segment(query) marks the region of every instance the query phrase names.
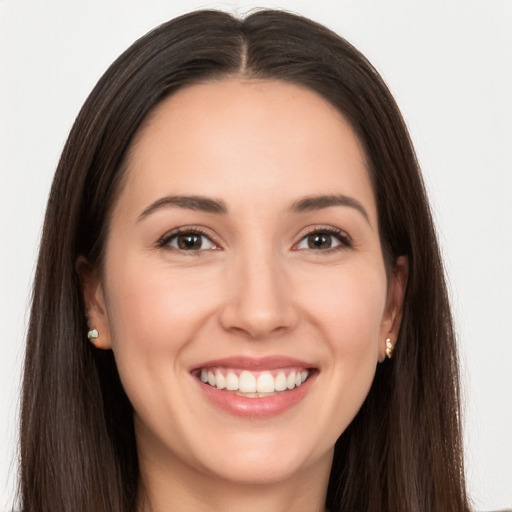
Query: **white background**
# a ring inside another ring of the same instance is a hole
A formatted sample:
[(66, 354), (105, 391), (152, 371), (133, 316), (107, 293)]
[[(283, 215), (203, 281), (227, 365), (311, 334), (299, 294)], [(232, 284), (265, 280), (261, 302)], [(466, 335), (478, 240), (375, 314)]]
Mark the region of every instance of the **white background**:
[(85, 98), (107, 66), (138, 37), (156, 25), (186, 11), (200, 7), (219, 7), (232, 12), (244, 12), (256, 6), (281, 7), (309, 16), (334, 29), (362, 50), (382, 73), (400, 105), (412, 135), (432, 201), (449, 278), (460, 341), (466, 413), (465, 449), (469, 490), (477, 510), (512, 508), (512, 0), (418, 1), (318, 1), (264, 0), (260, 2), (134, 1), (50, 1), (0, 0), (0, 437), (0, 511), (9, 508), (16, 480), (16, 430), (23, 345), (27, 318), (27, 304), (46, 199), (54, 169), (71, 124)]

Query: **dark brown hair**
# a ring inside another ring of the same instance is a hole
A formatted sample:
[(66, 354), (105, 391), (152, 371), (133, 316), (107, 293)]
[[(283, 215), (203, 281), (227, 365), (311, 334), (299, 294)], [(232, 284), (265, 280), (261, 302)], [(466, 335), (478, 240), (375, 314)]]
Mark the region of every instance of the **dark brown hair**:
[(112, 353), (98, 351), (86, 341), (87, 324), (75, 265), (78, 255), (85, 255), (92, 265), (100, 266), (112, 208), (120, 188), (127, 152), (138, 128), (155, 105), (182, 86), (232, 75), (285, 81), (306, 86), (329, 100), (350, 122), (364, 147), (378, 207), (381, 240), (388, 262), (392, 263), (401, 254), (409, 258), (409, 273), (402, 323), (394, 358), (378, 365), (373, 385), (357, 416), (336, 443), (326, 505), (332, 511), (412, 512), (467, 511), (462, 455), (457, 354), (451, 316), (438, 246), (422, 180), (407, 129), (387, 87), (370, 63), (344, 39), (310, 20), (284, 12), (263, 10), (240, 19), (218, 11), (199, 11), (172, 20), (141, 38), (112, 64), (89, 96), (74, 124), (57, 169), (49, 199), (35, 280), (26, 354), (21, 417), (21, 460), (20, 505), (23, 512), (132, 512), (136, 510), (139, 476), (131, 406), (122, 388)]

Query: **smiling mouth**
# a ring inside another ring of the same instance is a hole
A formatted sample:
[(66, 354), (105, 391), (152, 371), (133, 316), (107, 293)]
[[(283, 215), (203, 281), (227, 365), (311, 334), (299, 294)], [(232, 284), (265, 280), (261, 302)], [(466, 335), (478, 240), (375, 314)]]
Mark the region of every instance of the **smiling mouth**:
[(299, 387), (308, 379), (313, 370), (306, 368), (293, 368), (277, 369), (265, 371), (253, 371), (230, 368), (218, 367), (210, 367), (208, 368), (201, 368), (194, 372), (195, 376), (208, 386), (240, 396), (251, 398), (260, 398), (272, 396), (289, 391)]

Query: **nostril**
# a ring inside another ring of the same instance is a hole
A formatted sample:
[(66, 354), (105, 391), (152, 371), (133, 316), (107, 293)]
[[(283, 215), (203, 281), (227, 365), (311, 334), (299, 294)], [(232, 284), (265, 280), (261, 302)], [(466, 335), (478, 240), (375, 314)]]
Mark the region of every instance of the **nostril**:
[(293, 287), (287, 276), (287, 270), (279, 265), (274, 256), (268, 253), (268, 243), (259, 243), (252, 240), (252, 244), (247, 251), (239, 253), (239, 259), (233, 262), (230, 272), (226, 301), (221, 311), (220, 320), (223, 328), (227, 330), (242, 333), (249, 338), (258, 339), (288, 331), (296, 326), (299, 318), (291, 291)]
[(223, 328), (227, 330), (242, 333), (246, 336), (257, 340), (270, 336), (274, 336), (288, 331), (297, 325), (298, 316), (290, 306), (279, 304), (263, 307), (250, 307), (250, 305), (239, 305), (226, 306), (222, 312), (220, 320)]

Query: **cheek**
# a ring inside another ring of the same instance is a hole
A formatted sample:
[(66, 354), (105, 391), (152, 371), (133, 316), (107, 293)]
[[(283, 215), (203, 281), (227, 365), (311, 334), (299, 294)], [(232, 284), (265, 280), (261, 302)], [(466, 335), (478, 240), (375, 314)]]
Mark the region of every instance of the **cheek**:
[[(210, 301), (212, 294), (201, 285), (206, 276), (200, 273), (188, 272), (186, 278), (179, 279), (183, 272), (172, 272), (165, 264), (142, 261), (135, 257), (113, 258), (107, 270), (109, 278), (106, 288), (107, 310), (113, 350), (120, 377), (124, 388), (137, 413), (155, 426), (161, 421), (170, 429), (169, 420), (187, 408), (187, 404), (177, 397), (168, 405), (168, 389), (175, 389), (183, 370), (179, 365), (180, 356), (193, 341), (195, 335), (208, 317), (212, 308)], [(170, 413), (162, 404), (178, 410)]]
[[(137, 262), (136, 258), (131, 264), (127, 257), (124, 261), (112, 266), (107, 294), (108, 315), (114, 349), (118, 352), (129, 348), (137, 353), (161, 351), (169, 353), (178, 351), (186, 340), (191, 338), (200, 318), (204, 319), (212, 305), (210, 300), (214, 295), (206, 289), (204, 283), (212, 282), (209, 277), (196, 272), (172, 272), (160, 263), (152, 264)], [(180, 274), (185, 274), (186, 279), (176, 279)]]
[(336, 283), (335, 292), (321, 295), (318, 304), (318, 316), (323, 315), (325, 336), (332, 359), (332, 363), (327, 370), (331, 412), (333, 416), (333, 425), (336, 425), (334, 438), (338, 437), (352, 421), (365, 399), (373, 381), (379, 356), (379, 337), (386, 299), (386, 274), (371, 269), (361, 272), (354, 269)]
[(379, 335), (386, 303), (387, 281), (383, 265), (371, 264), (362, 264), (358, 262), (327, 271), (323, 276), (317, 273), (315, 279), (304, 280), (300, 295), (310, 324), (314, 324), (316, 333), (321, 335), (314, 338), (318, 348), (325, 350), (320, 375), (322, 390), (322, 401), (317, 406), (317, 418), (323, 418), (326, 426), (325, 446), (332, 445), (354, 418), (364, 401), (372, 384), (378, 362)]
[(165, 262), (152, 262), (136, 257), (131, 258), (127, 256), (123, 258), (111, 258), (112, 265), (107, 270), (109, 278), (106, 289), (108, 319), (115, 360), (123, 386), (135, 410), (144, 418), (167, 423), (171, 417), (175, 417), (189, 406), (181, 398), (173, 399), (169, 407), (177, 409), (171, 413), (168, 409), (166, 416), (162, 403), (168, 403), (168, 390), (176, 388), (183, 376), (182, 357), (193, 344), (198, 332), (209, 320), (216, 307), (215, 302), (215, 287), (219, 284), (212, 271), (182, 270), (171, 269)]
[(304, 310), (310, 314), (312, 319), (324, 333), (328, 340), (333, 351), (348, 358), (361, 356), (371, 349), (376, 351), (386, 300), (386, 278), (384, 267), (376, 266), (348, 265), (338, 271), (332, 271), (322, 279), (317, 278), (307, 283), (305, 288), (309, 292), (302, 295), (307, 303)]
[[(338, 272), (331, 272), (329, 280), (324, 281), (329, 286), (321, 286), (318, 281), (310, 284), (314, 292), (307, 308), (311, 316), (311, 321), (315, 322), (322, 335), (322, 341), (330, 356), (331, 360), (326, 367), (326, 375), (334, 408), (341, 416), (336, 423), (345, 428), (350, 422), (364, 400), (373, 380), (379, 356), (379, 339), (386, 301), (387, 282), (384, 268), (377, 265), (347, 265)], [(344, 403), (343, 408), (337, 409), (336, 403)]]

